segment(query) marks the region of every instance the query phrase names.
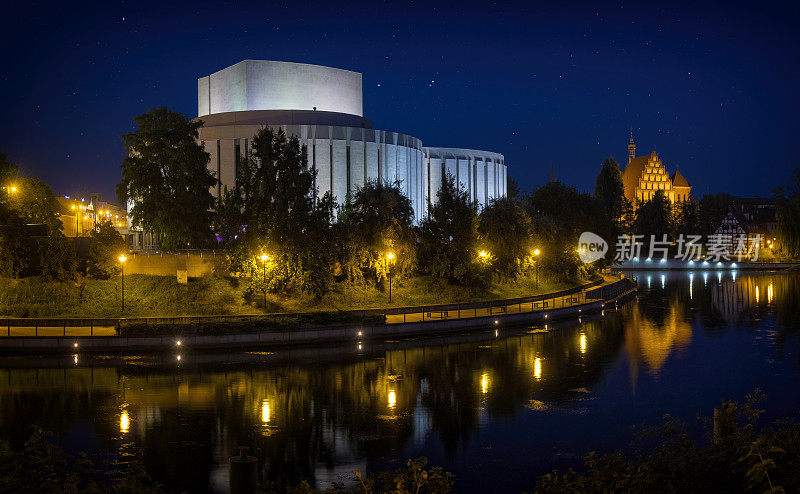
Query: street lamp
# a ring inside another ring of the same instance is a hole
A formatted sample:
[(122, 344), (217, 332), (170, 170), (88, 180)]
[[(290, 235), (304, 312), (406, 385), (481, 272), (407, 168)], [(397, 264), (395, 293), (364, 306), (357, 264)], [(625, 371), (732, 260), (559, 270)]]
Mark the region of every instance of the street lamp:
[(386, 254), (389, 264), (388, 268), (389, 286), (389, 304), (391, 304), (392, 300), (392, 273), (391, 264), (392, 264), (395, 257), (394, 252), (390, 252)]
[(122, 310), (123, 315), (124, 313), (124, 264), (128, 258), (122, 253), (118, 258), (121, 264), (121, 294)]
[(537, 288), (538, 290), (539, 284), (539, 276), (538, 263), (536, 258), (540, 255), (541, 251), (538, 249), (534, 249), (533, 253), (534, 257), (534, 262), (535, 280)]
[(488, 251), (482, 250), (479, 252), (479, 257), (486, 259), (489, 255)]
[(266, 299), (266, 264), (270, 257), (266, 254), (262, 254), (258, 257), (261, 259), (263, 268), (262, 270), (263, 276), (263, 292), (264, 310), (266, 311), (267, 304)]

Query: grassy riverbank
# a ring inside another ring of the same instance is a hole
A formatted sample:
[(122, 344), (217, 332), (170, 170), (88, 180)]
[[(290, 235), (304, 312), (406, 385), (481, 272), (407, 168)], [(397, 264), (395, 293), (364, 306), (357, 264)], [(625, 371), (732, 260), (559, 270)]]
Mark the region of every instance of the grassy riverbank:
[[(125, 277), (125, 316), (144, 316), (250, 314), (265, 312), (261, 297), (257, 297), (257, 307), (245, 302), (243, 294), (248, 284), (248, 279), (215, 277), (211, 276), (191, 279), (187, 285), (178, 285), (174, 277), (160, 276), (130, 275)], [(121, 290), (119, 277), (108, 280), (81, 279), (77, 282), (53, 282), (38, 278), (17, 279), (0, 279), (0, 316), (23, 317), (118, 317), (121, 312)], [(407, 306), (450, 303), (518, 297), (560, 290), (574, 286), (583, 281), (577, 280), (542, 281), (538, 288), (532, 280), (522, 279), (514, 282), (498, 283), (488, 289), (474, 289), (452, 285), (427, 278), (415, 278), (394, 283), (391, 306)], [(345, 286), (331, 292), (321, 299), (291, 295), (267, 294), (266, 312), (289, 312), (328, 311), (384, 307), (388, 305), (388, 292), (371, 287)]]

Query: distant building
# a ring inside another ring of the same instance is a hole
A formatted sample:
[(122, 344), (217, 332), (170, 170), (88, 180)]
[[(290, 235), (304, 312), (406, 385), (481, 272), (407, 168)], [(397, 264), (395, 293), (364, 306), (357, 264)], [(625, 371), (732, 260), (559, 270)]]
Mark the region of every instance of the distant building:
[(628, 159), (622, 177), (626, 197), (636, 208), (637, 204), (652, 199), (657, 190), (662, 190), (671, 203), (690, 200), (691, 194), (691, 186), (677, 169), (670, 177), (661, 159), (655, 151), (648, 155), (636, 157), (635, 152), (636, 148), (632, 132), (628, 146)]
[(713, 234), (723, 243), (734, 249), (741, 239), (745, 239), (745, 247), (750, 248), (753, 244), (758, 243), (760, 249), (777, 247), (775, 233), (777, 227), (776, 212), (774, 201), (760, 198), (737, 198), (731, 205), (728, 213)]
[(127, 216), (126, 210), (114, 204), (101, 200), (99, 194), (93, 193), (86, 196), (65, 196), (57, 198), (62, 209), (60, 217), (62, 224), (62, 231), (66, 237), (80, 237), (89, 236), (103, 221), (109, 221), (120, 234), (124, 236), (128, 235)]

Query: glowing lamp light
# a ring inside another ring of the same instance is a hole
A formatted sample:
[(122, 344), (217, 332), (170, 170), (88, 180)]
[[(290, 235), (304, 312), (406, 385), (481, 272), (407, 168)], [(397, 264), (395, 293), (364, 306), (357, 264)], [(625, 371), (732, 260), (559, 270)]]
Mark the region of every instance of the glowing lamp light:
[(265, 262), (269, 260), (269, 256), (266, 254), (261, 254), (258, 258), (264, 262)]
[(76, 341), (75, 343), (74, 341), (73, 345), (76, 349), (78, 347), (78, 343)]
[(395, 390), (391, 389), (390, 389), (388, 393), (388, 406), (390, 409), (394, 409), (396, 405), (396, 394)]
[(10, 190), (11, 192), (15, 192), (17, 191), (17, 187), (15, 186), (11, 186)]
[(120, 416), (120, 431), (122, 434), (126, 434), (129, 430), (130, 422), (129, 416), (126, 410), (123, 410)]
[(390, 252), (386, 254), (387, 259), (391, 261), (392, 260), (395, 258), (395, 254), (392, 252)]
[(541, 254), (539, 253), (541, 253), (539, 249), (535, 249), (533, 252), (534, 255), (537, 256)]
[(487, 251), (483, 250), (482, 249), (479, 253), (479, 255), (481, 258), (485, 258), (489, 255)]
[(182, 341), (181, 340), (177, 340), (176, 342), (176, 346), (180, 346), (182, 345)]
[(122, 263), (126, 262), (127, 258), (128, 257), (123, 254), (118, 257), (118, 260)]
[(264, 399), (263, 401), (262, 399), (261, 410), (261, 419), (262, 423), (266, 424), (270, 422), (270, 408), (268, 400)]

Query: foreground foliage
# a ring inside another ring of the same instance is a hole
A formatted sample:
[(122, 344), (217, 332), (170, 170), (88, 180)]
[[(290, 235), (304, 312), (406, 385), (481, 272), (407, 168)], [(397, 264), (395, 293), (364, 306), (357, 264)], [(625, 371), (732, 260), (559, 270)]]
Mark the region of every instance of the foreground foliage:
[(7, 443), (0, 441), (0, 492), (29, 493), (49, 492), (53, 493), (96, 494), (106, 493), (127, 494), (139, 493), (154, 494), (163, 492), (161, 486), (153, 481), (145, 471), (141, 463), (137, 461), (130, 463), (123, 472), (110, 472), (100, 471), (84, 452), (76, 457), (68, 454), (52, 443), (51, 439), (52, 433), (33, 426), (32, 434), (20, 451), (12, 451)]
[(661, 427), (646, 431), (635, 446), (633, 454), (627, 455), (621, 452), (602, 456), (592, 452), (587, 457), (584, 471), (555, 472), (541, 477), (534, 491), (538, 493), (598, 493), (613, 492), (684, 493), (703, 492), (726, 493), (779, 493), (800, 491), (800, 423), (796, 418), (780, 420), (760, 430), (755, 425), (761, 412), (756, 406), (764, 397), (757, 389), (742, 406), (725, 400), (719, 410), (715, 431), (709, 430), (707, 441), (699, 441), (687, 432), (686, 424), (671, 418)]

